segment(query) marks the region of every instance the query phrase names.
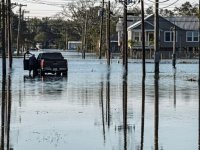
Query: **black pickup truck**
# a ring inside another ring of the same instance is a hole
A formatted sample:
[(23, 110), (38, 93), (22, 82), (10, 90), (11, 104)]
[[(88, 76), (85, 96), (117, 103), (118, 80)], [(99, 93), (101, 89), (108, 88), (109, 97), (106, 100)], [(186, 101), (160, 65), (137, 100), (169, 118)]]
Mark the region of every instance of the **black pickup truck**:
[(44, 53), (39, 53), (38, 57), (37, 58), (38, 64), (38, 68), (39, 74), (43, 76), (44, 75), (46, 74), (44, 73), (50, 73), (58, 75), (61, 75), (62, 72), (62, 75), (67, 75), (68, 69), (68, 63), (66, 59), (64, 59), (64, 58), (60, 52), (42, 52)]

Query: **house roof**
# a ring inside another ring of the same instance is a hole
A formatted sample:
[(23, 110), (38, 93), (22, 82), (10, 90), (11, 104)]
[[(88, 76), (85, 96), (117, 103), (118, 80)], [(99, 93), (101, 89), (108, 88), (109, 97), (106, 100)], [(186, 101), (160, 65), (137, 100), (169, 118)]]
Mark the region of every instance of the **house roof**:
[(199, 26), (199, 21), (198, 17), (194, 16), (177, 16), (173, 17), (166, 17), (164, 18), (171, 22), (175, 24), (177, 26), (183, 29), (188, 30), (198, 30)]
[[(134, 24), (133, 24), (128, 27), (128, 31), (129, 30), (133, 28), (135, 28), (141, 25), (141, 17), (137, 17), (137, 20), (135, 17)], [(154, 15), (152, 14), (150, 15), (148, 15), (148, 16), (144, 18), (145, 22), (146, 22), (151, 25), (153, 25), (148, 22), (146, 20), (152, 16)]]
[[(136, 28), (141, 25), (141, 21), (139, 21), (137, 22), (129, 27), (128, 26), (128, 30), (133, 29), (131, 28)], [(154, 25), (147, 21), (143, 22), (146, 23), (150, 25), (152, 27), (154, 27)]]

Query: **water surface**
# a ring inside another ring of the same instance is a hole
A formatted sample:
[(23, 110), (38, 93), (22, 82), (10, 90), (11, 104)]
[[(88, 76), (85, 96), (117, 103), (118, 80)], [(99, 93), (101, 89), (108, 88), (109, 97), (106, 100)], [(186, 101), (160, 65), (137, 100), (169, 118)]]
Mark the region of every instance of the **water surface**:
[(2, 96), (5, 100), (6, 105), (1, 105), (1, 113), (8, 114), (0, 121), (4, 128), (5, 133), (1, 132), (1, 136), (5, 141), (4, 147), (11, 147), (15, 150), (62, 150), (66, 149), (75, 150), (137, 150), (141, 149), (148, 150), (153, 149), (158, 150), (197, 150), (199, 146), (199, 93), (198, 82), (194, 81), (188, 81), (188, 79), (197, 79), (198, 73), (198, 64), (194, 63), (186, 64), (177, 64), (177, 68), (175, 72), (170, 63), (161, 63), (159, 80), (154, 79), (154, 63), (147, 63), (146, 68), (147, 72), (145, 81), (142, 81), (142, 64), (130, 60), (129, 67), (128, 77), (123, 77), (123, 66), (116, 60), (112, 60), (110, 68), (107, 67), (106, 60), (91, 59), (81, 60), (64, 56), (68, 59), (69, 71), (67, 77), (51, 76), (32, 78), (28, 77), (28, 72), (23, 70), (22, 58), (15, 58), (13, 66), (10, 75), (6, 77), (6, 87), (2, 86)]

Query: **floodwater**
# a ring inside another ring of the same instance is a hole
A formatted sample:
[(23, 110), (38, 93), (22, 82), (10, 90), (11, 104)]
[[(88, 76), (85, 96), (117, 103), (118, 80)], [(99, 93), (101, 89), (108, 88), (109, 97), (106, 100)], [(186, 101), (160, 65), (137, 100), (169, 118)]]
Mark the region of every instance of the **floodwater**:
[(27, 150), (127, 150), (198, 150), (200, 142), (199, 113), (199, 89), (197, 80), (198, 74), (198, 63), (181, 63), (177, 64), (177, 68), (175, 72), (170, 63), (161, 63), (159, 80), (154, 79), (154, 63), (147, 63), (146, 68), (147, 72), (145, 80), (142, 80), (142, 64), (130, 60), (128, 65), (129, 69), (127, 78), (123, 76), (123, 68), (120, 60), (112, 60), (110, 68), (106, 64), (106, 60), (90, 59), (84, 60), (66, 55), (64, 56), (68, 59), (69, 71), (67, 77), (49, 76), (32, 78), (28, 77), (28, 71), (23, 70), (22, 58), (15, 58), (13, 61), (13, 68), (7, 76), (5, 80), (0, 79), (2, 84), (1, 121), (1, 149)]

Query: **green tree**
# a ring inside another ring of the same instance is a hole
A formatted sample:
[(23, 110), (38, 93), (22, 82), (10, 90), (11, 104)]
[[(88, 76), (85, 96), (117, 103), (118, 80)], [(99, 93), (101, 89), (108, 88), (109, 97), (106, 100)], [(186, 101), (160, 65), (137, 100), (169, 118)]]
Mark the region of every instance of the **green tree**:
[[(88, 1), (82, 0), (78, 1), (75, 1), (63, 7), (63, 11), (62, 13), (66, 18), (70, 18), (70, 21), (67, 22), (70, 23), (70, 24), (68, 32), (69, 39), (76, 38), (75, 40), (81, 40), (83, 39), (86, 17), (88, 26), (87, 31), (87, 38), (86, 36), (87, 42), (87, 49), (90, 51), (97, 51), (98, 49), (98, 45), (100, 30), (100, 17), (98, 16), (98, 12), (101, 8), (98, 6), (94, 6), (95, 2), (95, 0)], [(120, 9), (114, 9), (118, 7), (115, 7), (115, 3), (110, 4), (112, 5), (111, 10), (113, 15), (117, 16), (117, 17), (111, 17), (111, 33), (116, 33), (115, 28), (117, 20), (118, 20), (118, 14), (120, 13)], [(103, 40), (105, 41), (105, 31), (106, 31), (105, 26), (105, 21), (104, 23), (103, 36)], [(104, 21), (106, 20), (106, 8), (104, 8)], [(104, 48), (106, 42), (104, 42), (103, 41), (104, 47), (103, 45)]]
[(45, 32), (41, 32), (37, 34), (36, 35), (34, 38), (35, 41), (38, 42), (43, 43), (43, 42), (48, 40), (48, 34)]
[[(159, 9), (159, 14), (164, 17), (174, 16), (174, 12), (172, 10), (166, 9)], [(149, 7), (145, 10), (145, 13), (149, 15), (152, 14), (153, 14), (154, 10), (153, 12), (153, 7), (151, 6)]]
[(145, 10), (145, 13), (148, 15), (153, 14), (153, 7), (151, 6), (149, 7)]
[[(21, 20), (20, 27), (20, 35), (19, 39), (20, 47), (27, 47), (27, 42), (29, 38), (29, 32), (28, 28), (27, 23), (25, 20)], [(18, 22), (19, 20), (18, 15), (17, 15), (13, 13), (12, 14), (12, 44), (13, 48), (17, 49), (16, 48), (17, 46), (17, 42), (18, 26)]]
[(189, 2), (187, 2), (183, 3), (180, 7), (175, 7), (174, 10), (177, 15), (182, 16), (192, 16), (197, 14), (198, 9), (197, 5), (193, 5)]
[(31, 36), (32, 34), (32, 43), (36, 44), (36, 42), (42, 42), (45, 48), (51, 48), (48, 46), (53, 45), (57, 47), (55, 48), (64, 48), (65, 46), (65, 38), (63, 37), (65, 32), (64, 31), (66, 27), (66, 21), (61, 19), (61, 18), (54, 19), (48, 18), (43, 18), (41, 19), (36, 18), (30, 19), (29, 18), (28, 24), (30, 25), (29, 29), (30, 33)]
[(170, 17), (175, 15), (173, 11), (168, 9), (160, 9), (160, 11), (159, 11), (161, 16), (166, 17)]

